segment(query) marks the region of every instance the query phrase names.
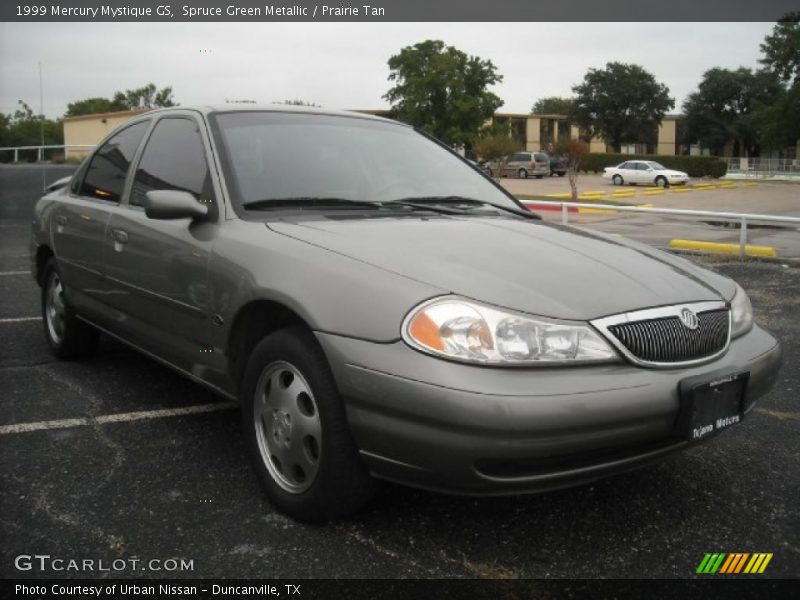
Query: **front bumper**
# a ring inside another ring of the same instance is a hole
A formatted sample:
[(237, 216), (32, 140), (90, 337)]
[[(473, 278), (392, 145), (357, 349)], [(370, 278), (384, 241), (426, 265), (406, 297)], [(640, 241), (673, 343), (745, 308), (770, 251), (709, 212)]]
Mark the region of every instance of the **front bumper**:
[(774, 384), (782, 358), (778, 341), (756, 325), (749, 333), (733, 341), (727, 353), (712, 363), (690, 368), (657, 370), (617, 364), (563, 368), (488, 368), (443, 361), (412, 350), (402, 342), (379, 344), (317, 332), (317, 336), (329, 360), (346, 407), (351, 429), (362, 456), (375, 476), (423, 488), (462, 494), (510, 494), (568, 487), (641, 466), (690, 445), (674, 433), (679, 404), (678, 388), (680, 380), (723, 372), (749, 371), (745, 413)]

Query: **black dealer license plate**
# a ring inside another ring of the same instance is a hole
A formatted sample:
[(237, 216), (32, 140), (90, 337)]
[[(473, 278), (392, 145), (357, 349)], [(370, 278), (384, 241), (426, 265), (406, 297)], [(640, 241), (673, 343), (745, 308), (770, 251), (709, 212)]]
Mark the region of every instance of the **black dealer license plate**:
[(749, 373), (735, 373), (720, 376), (701, 382), (692, 379), (680, 383), (680, 410), (678, 424), (679, 434), (691, 441), (698, 441), (740, 422), (743, 417), (745, 392)]

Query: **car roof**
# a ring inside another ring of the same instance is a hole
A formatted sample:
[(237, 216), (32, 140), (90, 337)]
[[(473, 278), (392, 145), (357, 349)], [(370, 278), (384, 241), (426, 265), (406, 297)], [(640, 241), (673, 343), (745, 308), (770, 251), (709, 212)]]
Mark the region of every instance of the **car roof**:
[(357, 118), (401, 125), (407, 127), (412, 127), (401, 122), (363, 112), (339, 110), (302, 105), (276, 104), (223, 104), (219, 105), (185, 105), (155, 109), (145, 114), (150, 115), (161, 114), (184, 110), (191, 110), (199, 112), (206, 116), (216, 113), (249, 112), (279, 112), (288, 113), (311, 114)]

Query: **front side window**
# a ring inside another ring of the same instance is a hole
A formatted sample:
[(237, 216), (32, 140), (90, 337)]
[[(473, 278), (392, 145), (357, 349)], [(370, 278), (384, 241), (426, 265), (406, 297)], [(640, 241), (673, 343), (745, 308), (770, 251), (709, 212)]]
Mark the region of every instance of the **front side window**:
[(237, 209), (246, 204), (274, 201), (288, 202), (313, 198), (333, 198), (366, 202), (388, 202), (415, 198), (462, 197), (519, 208), (516, 204), (490, 181), (476, 172), (469, 164), (411, 128), (394, 123), (356, 117), (303, 113), (242, 111), (211, 114), (212, 130), (216, 139), (230, 193)]
[(80, 187), (80, 194), (112, 202), (119, 202), (122, 195), (128, 170), (149, 123), (148, 121), (141, 121), (130, 126), (117, 133), (98, 149), (91, 159)]
[(163, 118), (156, 125), (146, 144), (135, 175), (130, 201), (132, 205), (145, 206), (146, 192), (154, 190), (177, 190), (190, 192), (197, 200), (207, 203), (213, 203), (213, 190), (210, 173), (205, 155), (201, 134), (195, 121), (187, 118)]

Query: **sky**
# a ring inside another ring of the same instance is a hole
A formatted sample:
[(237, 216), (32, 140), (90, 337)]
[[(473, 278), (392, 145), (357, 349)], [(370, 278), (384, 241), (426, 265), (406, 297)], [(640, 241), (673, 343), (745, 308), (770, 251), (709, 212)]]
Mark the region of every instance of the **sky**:
[(492, 89), (505, 102), (499, 112), (528, 113), (536, 99), (548, 96), (568, 96), (589, 68), (602, 68), (609, 60), (639, 64), (667, 86), (676, 102), (675, 114), (709, 67), (757, 67), (761, 55), (759, 45), (775, 23), (315, 23), (0, 23), (0, 113), (13, 113), (20, 98), (39, 113), (39, 61), (42, 65), (45, 115), (52, 118), (62, 116), (70, 102), (96, 96), (111, 97), (115, 91), (141, 87), (149, 82), (173, 88), (175, 101), (183, 105), (224, 103), (228, 100), (254, 100), (262, 104), (296, 98), (334, 109), (368, 109), (389, 108), (383, 96), (389, 88), (387, 60), (401, 48), (428, 39), (439, 39), (465, 52), (492, 61), (504, 79)]

